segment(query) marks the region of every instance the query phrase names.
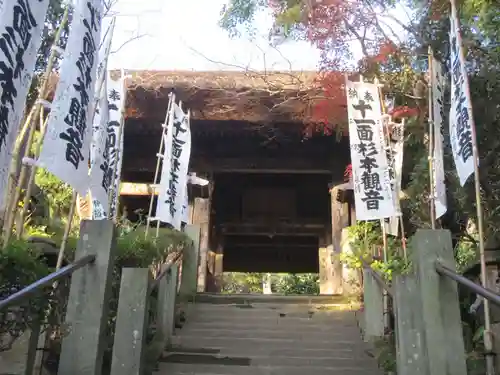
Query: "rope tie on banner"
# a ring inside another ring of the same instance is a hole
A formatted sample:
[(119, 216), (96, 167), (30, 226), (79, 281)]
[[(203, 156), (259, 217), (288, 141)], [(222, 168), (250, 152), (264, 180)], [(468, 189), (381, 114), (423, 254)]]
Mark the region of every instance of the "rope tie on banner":
[(56, 52), (59, 56), (63, 55), (65, 51), (64, 49), (56, 45), (52, 45), (52, 48), (51, 46), (52, 51)]
[(48, 101), (41, 98), (37, 98), (39, 99), (36, 99), (35, 104), (43, 106), (45, 109), (49, 109), (50, 111), (52, 103)]

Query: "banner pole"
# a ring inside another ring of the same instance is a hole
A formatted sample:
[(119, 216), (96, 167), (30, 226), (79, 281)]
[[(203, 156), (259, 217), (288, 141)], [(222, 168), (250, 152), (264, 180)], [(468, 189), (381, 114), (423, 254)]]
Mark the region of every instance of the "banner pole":
[[(481, 282), (483, 287), (487, 287), (487, 273), (485, 255), (484, 233), (483, 212), (480, 190), (479, 169), (479, 155), (477, 145), (477, 139), (475, 123), (473, 113), (472, 103), (470, 99), (470, 88), (468, 76), (464, 77), (464, 86), (469, 99), (467, 102), (469, 115), (471, 123), (473, 162), (474, 168), (475, 198), (478, 228), (481, 277)], [(486, 356), (486, 369), (487, 375), (495, 375), (495, 369), (493, 347), (493, 340), (491, 328), (490, 304), (488, 299), (483, 298), (484, 316), (484, 341)], [(457, 13), (455, 0), (450, 0), (452, 16), (455, 20), (456, 24), (456, 28), (455, 32), (460, 46), (458, 53), (462, 62), (465, 61), (462, 45), (460, 30), (460, 21)]]
[(429, 203), (431, 227), (432, 229), (436, 229), (436, 223), (435, 200), (436, 195), (434, 177), (434, 124), (433, 101), (434, 99), (432, 83), (433, 71), (432, 67), (433, 61), (433, 53), (431, 48), (429, 45), (428, 52), (428, 130), (428, 156), (429, 178)]

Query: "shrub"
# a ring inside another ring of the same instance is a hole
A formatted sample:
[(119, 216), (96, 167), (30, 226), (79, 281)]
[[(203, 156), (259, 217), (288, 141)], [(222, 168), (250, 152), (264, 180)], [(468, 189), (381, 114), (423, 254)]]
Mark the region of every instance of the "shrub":
[[(3, 299), (19, 291), (34, 282), (44, 277), (50, 273), (49, 269), (41, 255), (36, 249), (26, 242), (17, 240), (11, 242), (7, 247), (0, 252), (0, 299)], [(44, 317), (44, 312), (47, 305), (47, 298), (42, 295), (38, 295), (31, 298), (22, 304), (0, 312), (0, 351), (8, 350), (15, 340), (22, 335), (24, 331), (30, 328), (34, 322)]]

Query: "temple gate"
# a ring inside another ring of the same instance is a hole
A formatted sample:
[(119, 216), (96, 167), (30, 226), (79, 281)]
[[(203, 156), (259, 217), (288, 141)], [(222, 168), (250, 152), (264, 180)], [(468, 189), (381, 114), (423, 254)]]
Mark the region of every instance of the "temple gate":
[(319, 273), (321, 294), (342, 294), (342, 267), (339, 261), (341, 230), (351, 223), (352, 204), (342, 188), (344, 170), (350, 159), (348, 139), (337, 135), (312, 134), (304, 137), (305, 124), (311, 122), (311, 96), (319, 94), (312, 82), (313, 74), (297, 73), (303, 83), (291, 82), (287, 74), (274, 73), (262, 76), (228, 72), (201, 73), (147, 72), (127, 72), (133, 76), (129, 83), (124, 142), (125, 146), (121, 194), (121, 206), (130, 220), (138, 220), (147, 213), (160, 137), (168, 100), (168, 93), (173, 89), (184, 108), (191, 109), (192, 152), (190, 171), (211, 181), (208, 187), (189, 186), (190, 221), (202, 226), (198, 291), (218, 292), (222, 272), (258, 272)]

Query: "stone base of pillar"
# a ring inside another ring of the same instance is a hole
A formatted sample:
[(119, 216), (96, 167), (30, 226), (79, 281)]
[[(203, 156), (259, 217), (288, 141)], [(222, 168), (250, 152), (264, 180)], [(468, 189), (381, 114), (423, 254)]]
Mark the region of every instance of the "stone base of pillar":
[[(348, 295), (359, 294), (362, 292), (362, 284), (361, 282), (362, 278), (361, 273), (362, 275), (362, 270), (352, 269), (345, 265), (347, 264), (342, 265), (343, 270), (342, 275), (342, 279), (343, 293)], [(341, 250), (342, 254), (347, 255), (351, 255), (353, 251), (350, 240), (348, 234), (348, 229), (346, 228), (342, 230), (341, 243)]]
[(324, 242), (322, 247), (321, 245), (318, 252), (319, 264), (320, 295), (338, 295), (343, 294), (342, 281), (342, 273), (337, 271), (343, 267), (339, 267), (340, 262), (340, 258), (335, 254), (333, 244), (325, 245)]

